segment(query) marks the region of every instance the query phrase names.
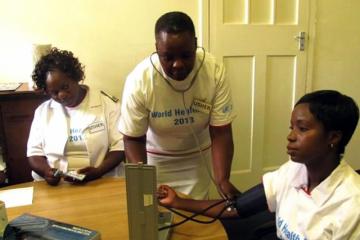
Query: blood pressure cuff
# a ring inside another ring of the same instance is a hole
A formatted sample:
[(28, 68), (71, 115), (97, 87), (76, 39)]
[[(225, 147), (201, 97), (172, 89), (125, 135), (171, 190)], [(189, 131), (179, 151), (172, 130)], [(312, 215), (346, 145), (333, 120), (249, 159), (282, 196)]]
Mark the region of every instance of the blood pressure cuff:
[(243, 218), (243, 217), (247, 217), (268, 209), (266, 197), (264, 188), (263, 184), (259, 184), (245, 192), (235, 197), (234, 205), (233, 205), (237, 211), (239, 216)]

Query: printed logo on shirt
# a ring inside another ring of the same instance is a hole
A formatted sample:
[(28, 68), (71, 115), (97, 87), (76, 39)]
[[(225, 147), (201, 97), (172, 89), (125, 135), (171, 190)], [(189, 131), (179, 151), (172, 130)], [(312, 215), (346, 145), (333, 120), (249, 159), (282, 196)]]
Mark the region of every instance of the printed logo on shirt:
[(224, 106), (222, 110), (223, 113), (228, 113), (232, 112), (233, 106), (234, 105), (231, 104)]
[(176, 126), (192, 124), (195, 122), (195, 118), (191, 115), (195, 112), (192, 108), (185, 108), (187, 109), (181, 108), (176, 108), (174, 109), (166, 109), (163, 111), (154, 111), (150, 113), (150, 117), (154, 119), (174, 118), (173, 119), (173, 125)]
[(192, 106), (193, 110), (207, 114), (209, 114), (211, 110), (212, 106), (211, 104), (205, 102), (198, 99), (194, 99), (193, 102)]
[(89, 131), (90, 133), (94, 133), (105, 130), (105, 126), (103, 122), (97, 122), (95, 123), (94, 123), (88, 126)]
[(70, 128), (69, 137), (68, 139), (69, 143), (73, 143), (83, 141), (82, 133), (82, 129), (80, 128)]
[[(277, 217), (277, 221), (276, 222), (278, 231), (279, 229), (281, 233), (281, 239), (292, 240), (307, 240), (307, 238), (302, 236), (294, 231), (290, 229), (289, 228), (288, 224), (285, 220), (280, 217)], [(285, 237), (287, 238), (284, 238)]]

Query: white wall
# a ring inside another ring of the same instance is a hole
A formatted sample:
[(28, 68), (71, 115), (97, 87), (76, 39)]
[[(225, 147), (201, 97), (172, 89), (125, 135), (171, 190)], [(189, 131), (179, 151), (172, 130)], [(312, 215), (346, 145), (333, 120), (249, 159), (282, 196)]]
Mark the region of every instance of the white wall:
[[(72, 50), (86, 67), (86, 84), (99, 87), (118, 97), (121, 95), (122, 86), (126, 76), (136, 63), (154, 51), (154, 43), (153, 30), (156, 19), (162, 14), (168, 11), (179, 10), (188, 13), (194, 21), (195, 25), (201, 24), (198, 3), (204, 3), (207, 7), (207, 0), (186, 0), (182, 1), (174, 0), (143, 0), (137, 1), (123, 0), (0, 0), (0, 82), (12, 81), (17, 82), (27, 82), (31, 71), (31, 63), (30, 48), (32, 43), (50, 43), (62, 49)], [(360, 6), (360, 0), (313, 0), (316, 12), (314, 52), (313, 63), (313, 73), (310, 77), (311, 89), (315, 90), (328, 88), (337, 89), (351, 96), (360, 104), (360, 16), (359, 12)], [(360, 147), (360, 126), (348, 148), (346, 156), (354, 168), (360, 168)], [(196, 29), (202, 30), (206, 33), (208, 29)]]
[(87, 77), (85, 83), (91, 86), (99, 87), (116, 96), (120, 96), (125, 77), (139, 61), (154, 51), (154, 26), (158, 17), (167, 11), (183, 11), (191, 16), (196, 27), (198, 23), (198, 1), (158, 0), (142, 0), (138, 1), (126, 0), (26, 0), (0, 0), (0, 82), (27, 82), (32, 71), (31, 48), (32, 43), (49, 43), (59, 48), (72, 51), (86, 67), (85, 72)]

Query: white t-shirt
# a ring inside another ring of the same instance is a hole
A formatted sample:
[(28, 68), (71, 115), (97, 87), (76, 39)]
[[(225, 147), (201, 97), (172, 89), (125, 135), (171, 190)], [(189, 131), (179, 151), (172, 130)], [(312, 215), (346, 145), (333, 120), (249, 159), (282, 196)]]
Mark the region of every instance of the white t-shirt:
[[(151, 63), (150, 57), (141, 62), (128, 76), (124, 88), (119, 128), (120, 132), (128, 136), (138, 137), (146, 134), (147, 140), (148, 163), (157, 166), (159, 182), (169, 184), (177, 190), (196, 198), (203, 198), (208, 189), (210, 183), (208, 169), (205, 165), (211, 158), (210, 146), (209, 125), (220, 126), (230, 124), (235, 116), (233, 110), (229, 84), (225, 77), (225, 71), (223, 65), (217, 63), (212, 55), (198, 50), (194, 68), (187, 78), (182, 81), (177, 81), (166, 77), (162, 69), (157, 55), (153, 55), (151, 59), (158, 72)], [(200, 193), (194, 190), (195, 185), (202, 185)], [(173, 88), (183, 90), (191, 86), (185, 93), (173, 90)], [(200, 148), (205, 151), (202, 158), (199, 152)], [(187, 186), (186, 190), (179, 188), (183, 183)], [(186, 184), (181, 182), (187, 180)], [(204, 63), (202, 62), (205, 53)], [(163, 178), (166, 173), (167, 177)], [(167, 78), (168, 82), (163, 77)]]
[(86, 145), (85, 141), (85, 137), (83, 131), (87, 126), (82, 118), (83, 112), (86, 112), (89, 107), (89, 99), (88, 92), (87, 90), (85, 97), (79, 105), (75, 107), (65, 107), (68, 131), (68, 138), (65, 147), (64, 153), (66, 159), (68, 163), (68, 170), (77, 170), (91, 165)]
[(263, 182), (270, 211), (276, 212), (277, 235), (282, 239), (317, 240), (329, 239), (336, 240), (360, 239), (360, 177), (343, 159), (339, 166), (309, 194), (305, 189), (308, 185), (307, 170), (304, 164), (297, 163), (290, 161), (281, 166), (277, 171), (266, 173), (263, 178)]

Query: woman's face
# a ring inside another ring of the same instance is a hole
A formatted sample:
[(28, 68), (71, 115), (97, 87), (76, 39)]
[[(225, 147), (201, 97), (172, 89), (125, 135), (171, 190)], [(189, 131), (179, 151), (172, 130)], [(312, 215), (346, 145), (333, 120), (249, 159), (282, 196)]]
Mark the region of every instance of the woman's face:
[(192, 70), (194, 66), (196, 53), (196, 38), (189, 32), (184, 32), (175, 34), (171, 33), (164, 32), (160, 32), (156, 37), (156, 48), (160, 61), (162, 67), (167, 76), (171, 77), (172, 79), (180, 81), (185, 79), (189, 74)]
[(322, 123), (316, 119), (310, 111), (308, 103), (304, 103), (296, 106), (293, 111), (291, 117), (290, 132), (287, 137), (288, 143), (287, 148), (287, 152), (290, 156), (293, 161), (306, 164), (313, 164), (320, 161), (320, 162), (329, 154), (330, 150), (330, 135), (326, 132)]
[(65, 74), (58, 70), (53, 71), (48, 71), (46, 79), (46, 91), (51, 97), (53, 99), (64, 106), (69, 107), (74, 107), (80, 103), (80, 87), (77, 81), (70, 78)]

